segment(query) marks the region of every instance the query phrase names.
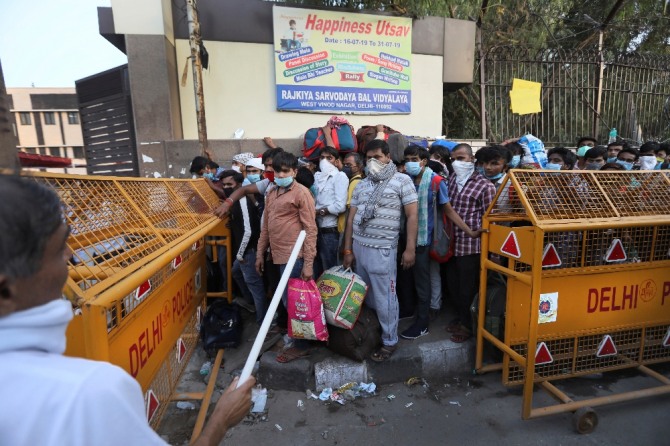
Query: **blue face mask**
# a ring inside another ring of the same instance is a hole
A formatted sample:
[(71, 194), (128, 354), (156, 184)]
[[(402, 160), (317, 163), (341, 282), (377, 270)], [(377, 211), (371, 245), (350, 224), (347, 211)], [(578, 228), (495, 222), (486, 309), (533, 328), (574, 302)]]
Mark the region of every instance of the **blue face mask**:
[(293, 177), (291, 175), (290, 177), (278, 178), (280, 177), (275, 177), (274, 181), (277, 186), (282, 187), (286, 187), (290, 186), (293, 181)]
[(545, 165), (545, 169), (552, 170), (561, 170), (561, 167), (563, 167), (559, 164), (552, 163), (548, 163)]
[(615, 156), (611, 157), (608, 157), (607, 159), (607, 163), (615, 163), (617, 161), (617, 157)]
[(485, 178), (486, 178), (490, 180), (497, 180), (503, 177), (504, 173), (502, 172), (499, 173), (491, 176), (485, 175), (484, 174)]
[(634, 163), (618, 159), (617, 158), (616, 163), (622, 165), (627, 170), (632, 170)]
[(406, 162), (405, 165), (405, 169), (408, 175), (415, 177), (419, 175), (422, 169), (420, 163), (421, 162)]
[(476, 166), (475, 169), (479, 174), (483, 176), (485, 175), (485, 171), (483, 167), (479, 166)]
[(246, 179), (251, 183), (255, 183), (259, 181), (260, 181), (260, 174), (247, 174)]
[(516, 168), (520, 163), (520, 159), (521, 159), (520, 155), (515, 155), (511, 158), (513, 159), (508, 163), (509, 168)]
[(207, 172), (209, 173), (203, 173), (202, 177), (208, 179), (212, 181), (214, 181), (214, 175), (215, 174)]

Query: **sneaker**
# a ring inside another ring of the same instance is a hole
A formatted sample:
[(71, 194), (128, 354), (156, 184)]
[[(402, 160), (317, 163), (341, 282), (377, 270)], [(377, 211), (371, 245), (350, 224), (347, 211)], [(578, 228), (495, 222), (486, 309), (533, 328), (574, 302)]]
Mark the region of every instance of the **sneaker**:
[(418, 324), (413, 324), (412, 326), (400, 334), (403, 339), (413, 340), (418, 338), (429, 334), (429, 331), (427, 327), (422, 328)]
[(233, 299), (233, 304), (235, 304), (243, 308), (251, 313), (256, 313), (256, 310), (254, 305), (250, 303), (249, 303), (244, 299), (240, 297), (236, 297), (238, 298)]

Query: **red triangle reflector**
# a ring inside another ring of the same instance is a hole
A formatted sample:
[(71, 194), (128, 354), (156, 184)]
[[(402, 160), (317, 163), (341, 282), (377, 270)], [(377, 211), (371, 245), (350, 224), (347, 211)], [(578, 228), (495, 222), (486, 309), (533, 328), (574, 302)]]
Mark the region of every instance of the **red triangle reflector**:
[(501, 252), (515, 258), (520, 258), (521, 254), (517, 238), (515, 232), (511, 231), (505, 240), (500, 249)]
[(605, 257), (605, 261), (610, 262), (614, 262), (623, 261), (627, 260), (627, 256), (620, 239), (616, 238), (612, 242), (606, 253)]
[(612, 338), (610, 335), (605, 335), (601, 341), (598, 347), (596, 354), (597, 357), (605, 357), (617, 355), (617, 350)]
[(135, 298), (136, 300), (140, 300), (144, 298), (150, 292), (152, 287), (151, 282), (150, 280), (147, 280), (139, 286), (136, 290), (136, 294)]
[(561, 266), (562, 264), (561, 260), (554, 245), (552, 243), (548, 243), (545, 247), (542, 260), (542, 267), (554, 267)]
[(663, 347), (668, 348), (670, 348), (670, 327), (668, 327), (668, 329), (662, 343)]
[(158, 399), (154, 393), (150, 388), (147, 392), (145, 397), (146, 401), (146, 408), (147, 418), (149, 422), (151, 422), (156, 413), (160, 403)]
[(184, 342), (182, 338), (180, 337), (177, 341), (176, 355), (177, 357), (178, 363), (182, 363), (181, 362), (186, 354), (186, 347)]
[(535, 356), (535, 365), (542, 365), (549, 364), (553, 362), (553, 357), (550, 352), (545, 342), (540, 342), (537, 346)]
[(172, 264), (172, 268), (175, 269), (176, 269), (181, 265), (182, 261), (182, 257), (183, 256), (179, 255), (177, 257), (173, 259)]

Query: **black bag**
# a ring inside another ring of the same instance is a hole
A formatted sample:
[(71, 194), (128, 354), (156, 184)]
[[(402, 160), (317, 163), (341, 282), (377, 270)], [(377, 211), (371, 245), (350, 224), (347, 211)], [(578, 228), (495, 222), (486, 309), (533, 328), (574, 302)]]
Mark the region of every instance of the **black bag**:
[[(487, 278), (487, 288), (485, 320), (484, 328), (498, 339), (504, 342), (506, 304), (507, 286), (505, 277), (500, 273), (492, 271), (488, 271)], [(477, 330), (479, 306), (479, 293), (477, 293), (470, 308), (473, 320), (473, 330)], [(484, 348), (485, 353), (499, 361), (502, 357), (502, 352), (498, 349), (494, 347), (488, 342), (486, 342)]]
[(350, 330), (334, 326), (328, 326), (329, 338), (327, 345), (329, 349), (345, 357), (358, 361), (364, 361), (381, 343), (381, 327), (375, 312), (364, 305), (356, 323)]
[(207, 292), (221, 292), (223, 289), (223, 275), (219, 266), (218, 262), (212, 262), (208, 255), (206, 259), (207, 275)]
[(225, 299), (217, 299), (208, 307), (201, 324), (200, 335), (203, 342), (203, 348), (210, 354), (221, 348), (236, 348), (240, 343), (242, 335), (242, 321), (238, 307), (230, 304)]

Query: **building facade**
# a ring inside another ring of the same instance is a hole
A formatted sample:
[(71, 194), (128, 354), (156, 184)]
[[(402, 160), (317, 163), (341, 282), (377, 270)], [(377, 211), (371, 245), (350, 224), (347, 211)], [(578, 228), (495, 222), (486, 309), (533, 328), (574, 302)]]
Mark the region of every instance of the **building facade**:
[(17, 149), (30, 154), (69, 158), (73, 161), (71, 167), (59, 168), (43, 168), (39, 169), (53, 172), (85, 174), (86, 170), (85, 154), (76, 93), (74, 88), (7, 88), (11, 106), (10, 110), (14, 118), (18, 143)]

